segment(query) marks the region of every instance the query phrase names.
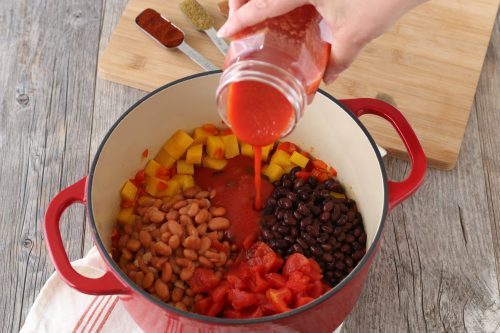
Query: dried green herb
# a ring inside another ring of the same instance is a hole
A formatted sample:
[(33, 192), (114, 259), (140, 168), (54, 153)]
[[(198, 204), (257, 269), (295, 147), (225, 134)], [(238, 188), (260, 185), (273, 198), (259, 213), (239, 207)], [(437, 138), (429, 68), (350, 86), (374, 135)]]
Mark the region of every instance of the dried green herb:
[(195, 0), (183, 0), (179, 5), (182, 12), (190, 19), (192, 23), (196, 28), (198, 30), (207, 30), (214, 26), (214, 20), (200, 4)]

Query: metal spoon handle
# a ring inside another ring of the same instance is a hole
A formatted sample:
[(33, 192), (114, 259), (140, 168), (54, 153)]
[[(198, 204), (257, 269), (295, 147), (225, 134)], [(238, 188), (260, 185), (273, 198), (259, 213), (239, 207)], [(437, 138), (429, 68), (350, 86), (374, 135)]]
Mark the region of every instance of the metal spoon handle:
[(226, 42), (222, 39), (217, 36), (217, 34), (216, 30), (212, 27), (204, 31), (223, 55), (226, 55), (228, 50), (228, 46)]
[(213, 64), (207, 59), (191, 47), (185, 42), (182, 42), (178, 47), (178, 49), (182, 51), (184, 53), (189, 57), (201, 67), (207, 71), (217, 70), (220, 69)]

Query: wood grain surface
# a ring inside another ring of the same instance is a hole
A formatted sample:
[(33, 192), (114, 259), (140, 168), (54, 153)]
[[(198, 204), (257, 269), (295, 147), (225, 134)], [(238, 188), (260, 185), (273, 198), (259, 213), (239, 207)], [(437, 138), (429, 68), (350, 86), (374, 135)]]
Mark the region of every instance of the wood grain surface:
[[(341, 98), (375, 97), (381, 94), (389, 95), (413, 126), (423, 145), (431, 166), (443, 169), (452, 169), (457, 159), (472, 103), (498, 5), (499, 0), (433, 0), (415, 9), (408, 14), (386, 34), (369, 44), (354, 63), (335, 84), (323, 88), (334, 96)], [(179, 1), (147, 0), (130, 0), (99, 61), (99, 73), (103, 78), (143, 90), (150, 91), (170, 81), (202, 71), (199, 67), (178, 51), (164, 49), (142, 33), (135, 25), (135, 17), (147, 7), (155, 8), (186, 32), (187, 42), (220, 67), (224, 58), (204, 34), (196, 31), (178, 7)], [(388, 149), (394, 155), (405, 158), (406, 152), (400, 138), (388, 123), (375, 117), (362, 117), (364, 122), (379, 144)], [(223, 23), (223, 17), (217, 12), (217, 0), (200, 0), (215, 18), (217, 28)]]
[[(104, 48), (126, 4), (125, 0), (94, 1), (72, 0), (64, 1), (0, 0), (0, 139), (0, 248), (2, 268), (0, 272), (0, 332), (18, 332), (33, 302), (46, 280), (54, 270), (46, 249), (42, 231), (42, 221), (48, 202), (63, 188), (75, 182), (87, 173), (90, 161), (104, 135), (120, 114), (145, 92), (99, 79), (96, 72), (98, 55)], [(500, 17), (497, 13), (496, 23), (482, 70), (461, 152), (455, 170), (446, 172), (430, 169), (424, 186), (414, 196), (395, 209), (390, 216), (378, 255), (372, 268), (360, 301), (344, 326), (343, 333), (400, 332), (500, 332), (500, 205), (500, 137), (497, 132), (500, 125)], [(71, 260), (81, 257), (90, 249), (92, 243), (85, 222), (84, 210), (77, 206), (66, 212), (62, 227), (63, 238)], [(389, 174), (394, 178), (402, 178), (409, 170), (408, 163), (388, 157), (386, 163)]]

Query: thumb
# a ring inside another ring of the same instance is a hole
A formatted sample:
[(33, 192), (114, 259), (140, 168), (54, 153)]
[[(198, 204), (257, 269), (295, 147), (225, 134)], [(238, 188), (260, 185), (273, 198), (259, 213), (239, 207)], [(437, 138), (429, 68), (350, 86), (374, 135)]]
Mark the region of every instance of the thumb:
[(309, 3), (309, 0), (255, 0), (247, 2), (236, 10), (232, 12), (225, 24), (218, 30), (218, 36), (222, 38), (226, 38), (230, 37), (246, 27), (252, 26), (269, 18), (284, 14), (302, 5)]
[(336, 38), (333, 35), (333, 40), (332, 44), (330, 57), (328, 65), (324, 75), (324, 80), (326, 84), (329, 84), (336, 80), (339, 75), (351, 65), (354, 60), (358, 55), (363, 48), (366, 43), (355, 43), (348, 39)]

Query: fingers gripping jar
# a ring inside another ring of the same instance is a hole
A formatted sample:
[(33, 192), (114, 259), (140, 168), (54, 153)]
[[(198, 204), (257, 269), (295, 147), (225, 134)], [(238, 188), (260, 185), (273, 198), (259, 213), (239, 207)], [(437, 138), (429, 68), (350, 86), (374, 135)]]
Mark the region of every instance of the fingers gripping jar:
[(323, 34), (322, 18), (312, 5), (304, 5), (284, 15), (268, 19), (237, 34), (231, 43), (224, 64), (224, 69), (217, 91), (217, 104), (219, 113), (223, 119), (232, 129), (239, 139), (256, 146), (265, 146), (290, 133), (302, 116), (306, 105), (311, 102), (323, 76), (330, 55), (330, 44), (322, 38)]

